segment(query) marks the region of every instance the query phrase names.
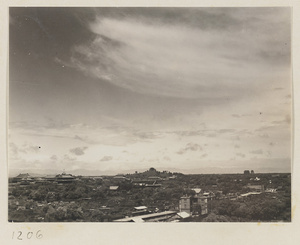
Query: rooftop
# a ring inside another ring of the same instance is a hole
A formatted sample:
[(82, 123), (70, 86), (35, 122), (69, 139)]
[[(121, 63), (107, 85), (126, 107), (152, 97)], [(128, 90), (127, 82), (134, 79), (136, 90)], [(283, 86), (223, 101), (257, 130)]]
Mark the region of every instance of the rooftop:
[(133, 221), (135, 222), (136, 220), (140, 222), (143, 220), (142, 222), (143, 222), (148, 219), (155, 218), (156, 218), (169, 215), (176, 214), (176, 211), (166, 211), (158, 213), (153, 213), (139, 216), (131, 217), (115, 220), (113, 221), (116, 222), (129, 222)]
[(145, 206), (137, 206), (139, 207), (134, 207), (134, 209), (139, 210), (147, 209), (147, 207)]

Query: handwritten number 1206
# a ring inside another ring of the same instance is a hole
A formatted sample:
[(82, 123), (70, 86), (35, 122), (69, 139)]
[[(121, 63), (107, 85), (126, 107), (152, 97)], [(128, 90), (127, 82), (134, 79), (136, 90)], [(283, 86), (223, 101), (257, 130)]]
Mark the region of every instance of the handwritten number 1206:
[(32, 238), (33, 237), (37, 239), (42, 239), (43, 237), (42, 232), (41, 234), (41, 230), (36, 231), (38, 232), (26, 232), (28, 233), (24, 232), (24, 233), (21, 231), (13, 232), (12, 237), (12, 239), (22, 240), (24, 239), (28, 239), (28, 240)]

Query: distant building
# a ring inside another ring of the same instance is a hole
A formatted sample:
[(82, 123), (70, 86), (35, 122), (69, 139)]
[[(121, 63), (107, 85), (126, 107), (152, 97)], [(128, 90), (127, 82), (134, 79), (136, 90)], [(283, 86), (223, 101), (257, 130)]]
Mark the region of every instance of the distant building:
[(46, 181), (52, 182), (56, 181), (56, 175), (47, 175), (45, 178)]
[(196, 194), (199, 194), (203, 192), (201, 188), (192, 188), (193, 192), (194, 190)]
[(26, 182), (26, 183), (34, 180), (34, 178), (32, 177), (27, 173), (23, 174), (19, 174), (18, 176), (14, 177), (12, 182)]
[(273, 188), (267, 188), (265, 191), (265, 192), (270, 193), (277, 193), (277, 190)]
[(247, 175), (251, 174), (250, 173), (250, 171), (248, 170), (244, 170), (244, 174)]
[(134, 210), (136, 210), (132, 212), (132, 216), (135, 216), (147, 214), (149, 213), (148, 208), (149, 207), (143, 206), (137, 206), (139, 207), (134, 207)]
[(140, 211), (146, 211), (148, 209), (147, 206), (137, 206), (139, 207), (134, 207), (135, 210)]
[(251, 174), (254, 174), (254, 170), (251, 170)]
[(163, 180), (162, 179), (162, 178), (158, 176), (149, 176), (148, 179), (150, 181), (155, 181), (155, 182)]
[(31, 178), (31, 177), (28, 173), (24, 174), (20, 174), (14, 178), (23, 179)]
[(163, 185), (161, 184), (145, 184), (145, 187), (160, 187)]
[(165, 211), (163, 212), (157, 213), (153, 213), (137, 216), (133, 217), (129, 217), (120, 219), (114, 220), (114, 222), (134, 222), (138, 223), (149, 222), (164, 222), (176, 219), (177, 218), (179, 218), (176, 211)]
[(56, 175), (56, 177), (55, 177), (57, 182), (60, 183), (70, 183), (74, 181), (75, 181), (76, 178), (71, 174), (67, 174), (64, 172), (61, 174)]
[(186, 212), (180, 212), (176, 214), (179, 216), (179, 217), (184, 219), (185, 218), (191, 217), (190, 216), (190, 214)]
[(119, 189), (119, 186), (111, 186), (110, 185), (109, 190), (115, 191)]
[(197, 195), (197, 194), (194, 196), (184, 196), (180, 198), (179, 203), (179, 211), (181, 212), (185, 212), (189, 214), (199, 214), (203, 215), (208, 213), (208, 201), (209, 197), (201, 195)]
[(124, 181), (129, 180), (131, 179), (124, 177), (126, 176), (121, 175), (117, 175), (112, 178), (115, 180)]
[(179, 208), (180, 212), (186, 212), (190, 214), (191, 212), (191, 197), (189, 196), (184, 196), (180, 198), (179, 204)]
[(251, 195), (257, 195), (262, 193), (260, 192), (250, 192), (242, 194), (241, 193), (240, 197), (247, 197)]
[(252, 191), (260, 192), (264, 192), (264, 185), (254, 185), (248, 184), (246, 187), (250, 189)]

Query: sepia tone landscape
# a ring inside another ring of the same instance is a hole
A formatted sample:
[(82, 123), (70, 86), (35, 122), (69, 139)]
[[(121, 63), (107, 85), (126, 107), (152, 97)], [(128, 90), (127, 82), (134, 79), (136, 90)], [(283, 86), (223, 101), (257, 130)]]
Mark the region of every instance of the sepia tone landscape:
[(13, 222), (291, 222), (292, 120), (291, 11), (289, 7), (165, 8), (124, 8), (10, 7), (9, 12), (9, 105), (8, 128), (8, 221)]
[(112, 176), (75, 176), (64, 173), (54, 176), (34, 177), (27, 174), (21, 174), (14, 178), (10, 178), (9, 189), (9, 221), (16, 222), (157, 222), (291, 222), (291, 174), (256, 174), (252, 171), (247, 170), (242, 174), (204, 174), (187, 175), (165, 171), (161, 172), (151, 168), (145, 172)]

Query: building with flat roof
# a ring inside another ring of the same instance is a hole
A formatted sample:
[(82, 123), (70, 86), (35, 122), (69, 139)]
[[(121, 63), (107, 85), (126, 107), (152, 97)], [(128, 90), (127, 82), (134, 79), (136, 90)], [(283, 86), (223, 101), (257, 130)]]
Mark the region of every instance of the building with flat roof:
[(179, 218), (179, 216), (177, 216), (177, 212), (175, 211), (166, 211), (158, 213), (153, 213), (137, 216), (133, 217), (129, 217), (120, 219), (114, 220), (114, 222), (153, 222), (165, 222), (170, 220), (171, 219)]
[(119, 186), (111, 186), (110, 185), (109, 190), (115, 191), (119, 189)]
[(248, 184), (246, 187), (250, 189), (251, 191), (264, 192), (265, 188), (264, 190), (264, 185), (254, 185)]
[(199, 214), (204, 215), (208, 213), (208, 199), (210, 199), (210, 197), (196, 194), (195, 196), (184, 196), (180, 198), (179, 203), (179, 211), (181, 212), (185, 212), (189, 214)]

